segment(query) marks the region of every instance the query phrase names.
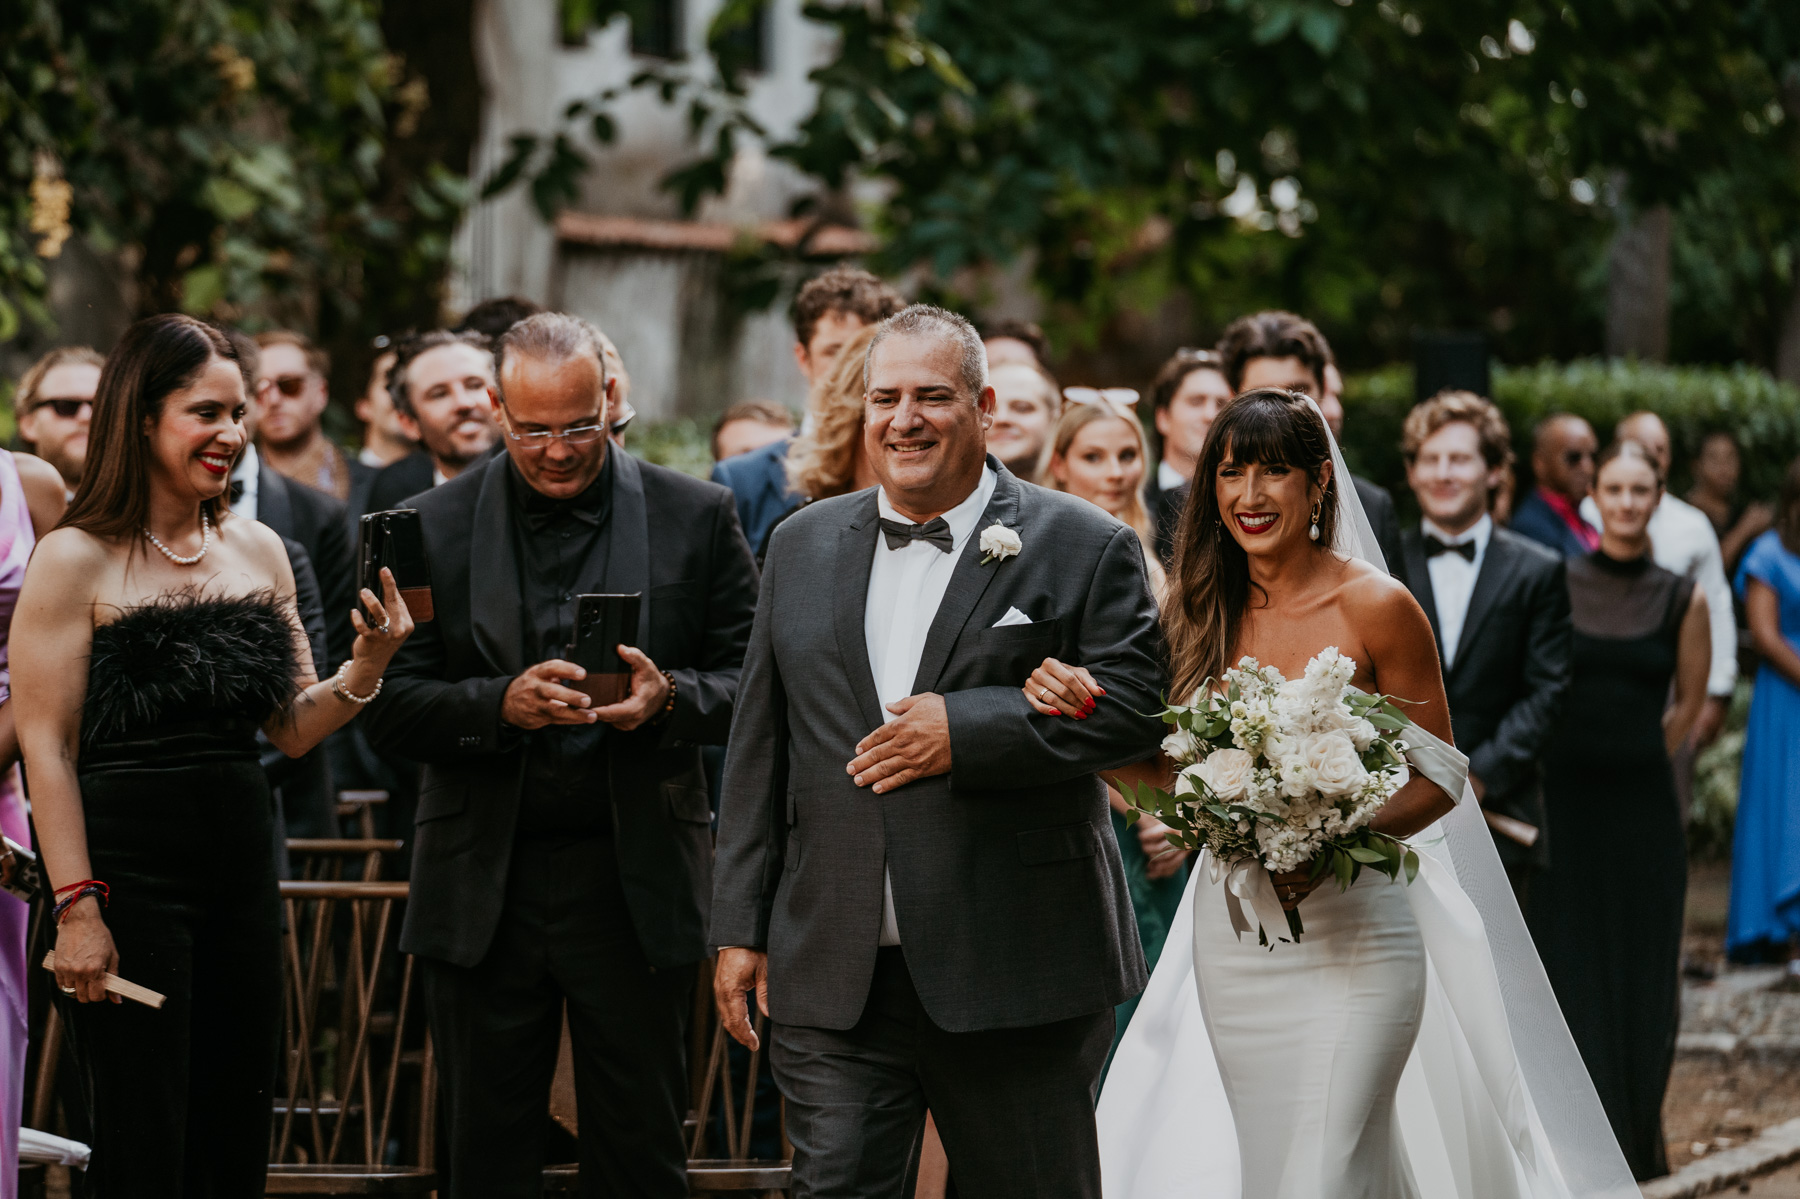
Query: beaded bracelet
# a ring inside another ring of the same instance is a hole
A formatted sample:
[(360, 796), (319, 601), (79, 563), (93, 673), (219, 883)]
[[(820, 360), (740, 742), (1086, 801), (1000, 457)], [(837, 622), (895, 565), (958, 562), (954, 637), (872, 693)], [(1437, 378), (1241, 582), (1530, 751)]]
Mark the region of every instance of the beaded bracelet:
[(107, 884), (99, 880), (89, 879), (57, 889), (55, 894), (59, 897), (52, 910), (53, 921), (59, 925), (70, 908), (82, 899), (91, 895), (98, 898), (102, 907), (108, 906), (110, 894), (110, 890)]
[(651, 718), (650, 723), (657, 726), (667, 720), (674, 710), (676, 703), (678, 688), (675, 678), (671, 672), (665, 670), (661, 672), (669, 684), (669, 692), (666, 703), (660, 711)]

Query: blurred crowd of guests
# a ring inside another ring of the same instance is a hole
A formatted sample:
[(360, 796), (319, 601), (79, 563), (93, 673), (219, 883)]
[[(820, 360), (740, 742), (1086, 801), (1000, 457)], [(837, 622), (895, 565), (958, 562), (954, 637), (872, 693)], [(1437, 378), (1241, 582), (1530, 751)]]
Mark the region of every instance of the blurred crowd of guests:
[[(1693, 482), (1685, 500), (1668, 491), (1675, 450), (1663, 421), (1646, 411), (1622, 420), (1605, 448), (1581, 416), (1552, 413), (1532, 429), (1528, 489), (1517, 493), (1512, 430), (1493, 402), (1455, 390), (1424, 400), (1405, 419), (1400, 447), (1418, 519), (1404, 522), (1389, 491), (1352, 477), (1390, 570), (1410, 587), (1435, 630), (1457, 737), (1507, 873), (1621, 1143), (1641, 1177), (1665, 1171), (1659, 1112), (1674, 1052), (1686, 870), (1684, 824), (1696, 753), (1720, 735), (1743, 662), (1756, 668), (1739, 801), (1730, 937), (1734, 955), (1800, 957), (1800, 642), (1800, 462), (1790, 468), (1773, 505), (1740, 496), (1741, 452), (1729, 429), (1710, 431), (1684, 470)], [(524, 380), (501, 387), (494, 347), (540, 310), (526, 300), (479, 304), (457, 326), (378, 341), (355, 411), (362, 446), (351, 453), (325, 433), (331, 363), (303, 334), (228, 335), (248, 381), (244, 447), (229, 476), (229, 511), (274, 529), (289, 552), (321, 679), (352, 655), (356, 526), (362, 514), (408, 505), (473, 471), (513, 488), (519, 539), (536, 557), (521, 566), (522, 603), (541, 643), (513, 649), (536, 662), (567, 632), (531, 606), (595, 583), (581, 565), (637, 536), (615, 497), (664, 488), (685, 524), (650, 530), (657, 551), (634, 582), (671, 614), (692, 599), (694, 628), (667, 632), (693, 662), (667, 662), (667, 718), (697, 745), (723, 743), (714, 674), (735, 670), (755, 593), (754, 570), (717, 545), (677, 550), (715, 518), (667, 472), (581, 447), (585, 426), (549, 418), (512, 428), (493, 394), (527, 396)], [(1313, 396), (1335, 434), (1352, 419), (1331, 347), (1314, 324), (1288, 312), (1260, 312), (1231, 323), (1216, 346), (1177, 350), (1146, 388), (1061, 386), (1041, 329), (1020, 321), (984, 330), (996, 406), (987, 446), (1018, 477), (1089, 500), (1139, 533), (1157, 592), (1176, 554), (1175, 529), (1214, 420), (1244, 390), (1280, 386)], [(414, 844), (416, 818), (427, 852), (451, 858), (476, 851), (440, 841), (467, 804), (467, 753), (522, 752), (536, 734), (496, 731), (465, 712), (495, 699), (456, 675), (464, 658), (494, 654), (476, 612), (458, 612), (446, 587), (435, 629), (402, 652), (395, 669), (463, 694), (402, 683), (388, 700), (296, 760), (264, 744), (263, 764), (286, 836), (337, 836), (337, 790), (387, 790), (381, 832)], [(496, 1035), (508, 981), (479, 965), (495, 943), (526, 957), (636, 936), (637, 959), (677, 967), (701, 952), (698, 925), (649, 934), (653, 896), (627, 871), (604, 897), (503, 888), (411, 924), (407, 948), (448, 964), (426, 977), (451, 1103), (452, 1142), (483, 1145), (483, 1162), (451, 1155), (452, 1194), (506, 1172), (490, 1160), (497, 1137), (531, 1158), (531, 1129), (502, 1127), (516, 1094), (494, 1103), (504, 1063), (473, 1048)], [(795, 300), (793, 354), (809, 391), (801, 419), (770, 400), (730, 406), (712, 428), (713, 480), (727, 488), (749, 553), (760, 559), (773, 528), (804, 504), (874, 485), (863, 447), (863, 362), (876, 325), (905, 306), (891, 286), (858, 268), (835, 268), (806, 283)], [(14, 399), (21, 453), (0, 459), (0, 623), (11, 608), (29, 552), (81, 486), (104, 357), (78, 346), (51, 351), (20, 378)], [(1147, 957), (1154, 965), (1191, 865), (1153, 818), (1130, 824), (1115, 793), (1115, 824)], [(605, 767), (593, 746), (516, 784), (543, 877), (605, 831), (567, 824), (559, 795)], [(611, 983), (550, 970), (529, 1002), (531, 1057), (551, 1024), (545, 994), (648, 1027), (680, 1027), (678, 986), (649, 986), (628, 1010), (597, 998)], [(550, 322), (533, 352), (554, 359), (591, 334), (605, 392), (595, 436), (623, 451), (631, 418), (629, 374), (605, 334)], [(641, 738), (643, 767), (667, 788), (676, 825), (706, 824), (705, 779)], [(20, 844), (29, 841), (11, 767), (20, 755), (9, 706), (0, 707), (1, 827)], [(448, 557), (464, 556), (492, 500), (471, 480), (431, 507), (459, 527)], [(577, 493), (532, 470), (526, 439), (542, 434), (593, 469)], [(575, 1028), (579, 1081), (604, 1087), (618, 1047), (592, 1020)], [(594, 1132), (583, 1158), (623, 1154), (634, 1137), (665, 1174), (680, 1150), (673, 1138)], [(590, 899), (619, 917), (566, 941), (544, 912)], [(0, 1064), (15, 1080), (0, 1116), (16, 1127), (22, 1048)], [(647, 1069), (680, 1087), (675, 1040)], [(542, 1054), (517, 1092), (549, 1086)], [(22, 961), (23, 919), (0, 936)], [(715, 579), (711, 598), (679, 591)], [(690, 551), (699, 567), (662, 567)]]

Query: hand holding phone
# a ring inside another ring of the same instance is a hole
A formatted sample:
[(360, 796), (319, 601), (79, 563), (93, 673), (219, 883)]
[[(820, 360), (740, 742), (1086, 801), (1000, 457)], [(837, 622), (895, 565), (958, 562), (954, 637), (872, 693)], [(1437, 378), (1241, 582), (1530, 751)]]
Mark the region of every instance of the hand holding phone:
[(586, 678), (566, 684), (586, 693), (597, 707), (620, 703), (630, 692), (632, 670), (618, 653), (618, 645), (636, 646), (642, 593), (626, 594), (585, 594), (576, 596), (575, 638), (569, 649), (569, 660), (586, 670)]
[(384, 593), (379, 573), (384, 566), (392, 573), (398, 592), (416, 624), (433, 620), (430, 562), (425, 546), (420, 515), (415, 509), (396, 509), (365, 514), (359, 524), (358, 588), (366, 588), (378, 596)]

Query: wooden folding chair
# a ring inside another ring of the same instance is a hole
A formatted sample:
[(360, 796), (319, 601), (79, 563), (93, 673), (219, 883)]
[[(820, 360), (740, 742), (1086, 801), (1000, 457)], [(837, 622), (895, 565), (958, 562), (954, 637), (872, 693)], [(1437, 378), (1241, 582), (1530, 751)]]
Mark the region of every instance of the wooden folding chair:
[[(435, 1188), (431, 1139), (435, 1085), (428, 1035), (422, 1052), (408, 1055), (404, 1045), (414, 977), (413, 958), (395, 953), (395, 905), (409, 894), (406, 882), (303, 879), (280, 883), (287, 927), (284, 936), (284, 1097), (277, 1100), (269, 1193), (286, 1195), (415, 1194)], [(404, 1073), (415, 1064), (419, 1067), (418, 1125), (408, 1166), (385, 1164)], [(380, 850), (354, 843), (320, 850), (325, 856), (366, 854), (378, 862)], [(336, 1020), (328, 1025), (322, 1013), (329, 982), (339, 991)], [(340, 905), (348, 905), (348, 919), (338, 919)]]

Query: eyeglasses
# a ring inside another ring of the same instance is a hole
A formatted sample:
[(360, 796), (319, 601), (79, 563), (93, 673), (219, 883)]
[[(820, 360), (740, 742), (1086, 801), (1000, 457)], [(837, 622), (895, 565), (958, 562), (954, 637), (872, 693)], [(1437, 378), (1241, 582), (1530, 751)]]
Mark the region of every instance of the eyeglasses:
[(1110, 408), (1123, 415), (1135, 416), (1135, 409), (1140, 397), (1136, 390), (1128, 388), (1115, 388), (1065, 387), (1062, 393), (1065, 400), (1072, 403)]
[(88, 399), (66, 398), (41, 399), (28, 410), (34, 412), (44, 408), (49, 408), (61, 419), (75, 419), (80, 415), (83, 408), (89, 409), (90, 416), (94, 401)]
[(500, 399), (499, 406), (503, 417), (502, 430), (510, 440), (520, 443), (529, 450), (538, 451), (546, 449), (554, 442), (559, 441), (571, 446), (589, 445), (599, 440), (608, 432), (604, 424), (582, 425), (566, 429), (560, 432), (545, 431), (516, 432), (512, 426), (512, 419), (504, 401)]
[(1585, 450), (1567, 450), (1562, 455), (1565, 466), (1573, 468), (1580, 465), (1585, 461), (1591, 462), (1597, 456), (1593, 451)]

